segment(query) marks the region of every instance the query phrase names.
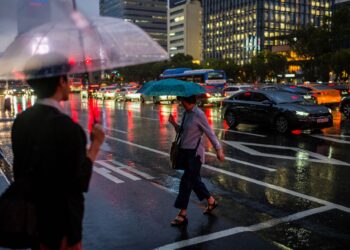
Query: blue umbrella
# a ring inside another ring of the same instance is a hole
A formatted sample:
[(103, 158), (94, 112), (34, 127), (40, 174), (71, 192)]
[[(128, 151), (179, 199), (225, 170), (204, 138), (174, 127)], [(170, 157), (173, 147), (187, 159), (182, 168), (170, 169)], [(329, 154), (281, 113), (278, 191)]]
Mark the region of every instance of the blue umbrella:
[(188, 82), (175, 79), (165, 79), (159, 81), (146, 83), (138, 92), (144, 95), (153, 96), (177, 96), (188, 97), (194, 95), (198, 95), (205, 94), (205, 91), (206, 92), (204, 88), (198, 84), (193, 82)]

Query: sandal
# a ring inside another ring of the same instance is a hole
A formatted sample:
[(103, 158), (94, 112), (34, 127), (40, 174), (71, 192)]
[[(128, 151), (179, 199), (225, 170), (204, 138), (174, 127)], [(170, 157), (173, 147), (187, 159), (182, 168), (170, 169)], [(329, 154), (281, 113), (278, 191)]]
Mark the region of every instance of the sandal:
[[(183, 226), (188, 224), (188, 220), (186, 215), (184, 215), (178, 214), (174, 220), (172, 221), (171, 222), (171, 226)], [(183, 219), (184, 220), (180, 220), (179, 217)]]
[(208, 204), (206, 208), (203, 212), (203, 214), (211, 214), (211, 213), (218, 205), (218, 203), (215, 199), (214, 203), (210, 204)]

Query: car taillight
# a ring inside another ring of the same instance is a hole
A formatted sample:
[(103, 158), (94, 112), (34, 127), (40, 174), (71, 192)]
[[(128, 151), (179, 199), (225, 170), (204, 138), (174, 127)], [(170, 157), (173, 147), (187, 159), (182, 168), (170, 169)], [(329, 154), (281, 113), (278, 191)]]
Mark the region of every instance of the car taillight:
[(227, 92), (225, 92), (224, 95), (226, 98), (228, 96)]

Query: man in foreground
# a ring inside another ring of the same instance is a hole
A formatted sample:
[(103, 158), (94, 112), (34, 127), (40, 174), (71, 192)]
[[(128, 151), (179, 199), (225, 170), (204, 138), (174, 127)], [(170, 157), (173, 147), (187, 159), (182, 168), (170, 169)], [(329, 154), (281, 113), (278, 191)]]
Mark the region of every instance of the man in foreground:
[(13, 170), (15, 180), (29, 176), (33, 182), (32, 191), (37, 209), (38, 225), (38, 244), (40, 249), (70, 249), (75, 250), (82, 249), (82, 227), (84, 208), (84, 192), (87, 192), (92, 172), (92, 167), (105, 136), (101, 126), (94, 126), (92, 133), (92, 141), (90, 147), (86, 150), (87, 139), (84, 130), (62, 111), (59, 101), (68, 101), (69, 87), (66, 74), (69, 70), (69, 65), (67, 59), (57, 54), (35, 55), (28, 63), (27, 82), (34, 90), (38, 98), (36, 104), (19, 115), (14, 122), (12, 130), (12, 144), (14, 156)]

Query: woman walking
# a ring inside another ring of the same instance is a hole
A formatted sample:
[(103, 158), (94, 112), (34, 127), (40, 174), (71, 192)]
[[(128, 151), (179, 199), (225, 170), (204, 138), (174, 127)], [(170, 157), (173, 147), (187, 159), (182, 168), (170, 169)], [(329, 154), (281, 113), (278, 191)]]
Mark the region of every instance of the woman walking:
[(174, 127), (179, 136), (180, 153), (183, 158), (182, 164), (184, 164), (185, 170), (180, 182), (179, 193), (175, 202), (174, 206), (180, 210), (178, 214), (171, 223), (172, 226), (180, 226), (188, 224), (187, 213), (187, 209), (191, 192), (193, 190), (201, 202), (205, 198), (208, 203), (206, 208), (203, 213), (208, 214), (212, 212), (218, 205), (217, 202), (207, 189), (205, 185), (201, 180), (200, 173), (201, 166), (204, 162), (205, 158), (205, 150), (202, 138), (203, 133), (205, 133), (214, 147), (217, 153), (217, 157), (220, 161), (224, 161), (225, 158), (222, 147), (212, 129), (209, 125), (208, 121), (203, 111), (196, 106), (196, 96), (191, 96), (189, 97), (180, 97), (179, 99), (185, 110), (181, 125), (177, 124), (173, 116), (169, 115), (169, 121)]

